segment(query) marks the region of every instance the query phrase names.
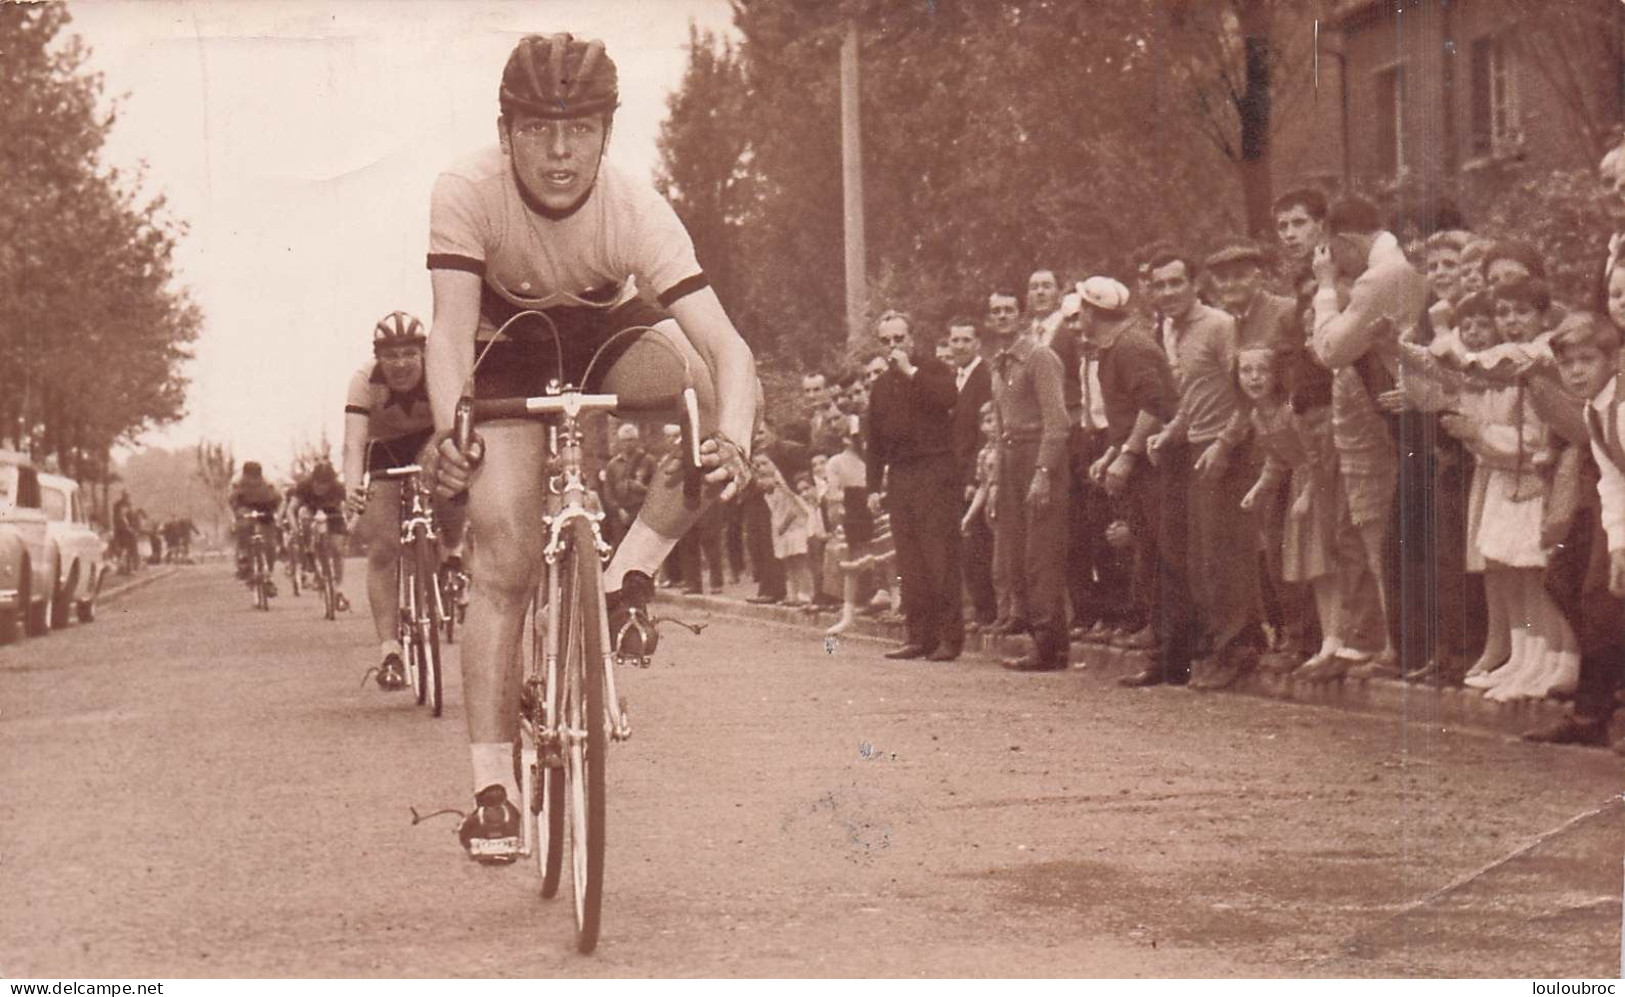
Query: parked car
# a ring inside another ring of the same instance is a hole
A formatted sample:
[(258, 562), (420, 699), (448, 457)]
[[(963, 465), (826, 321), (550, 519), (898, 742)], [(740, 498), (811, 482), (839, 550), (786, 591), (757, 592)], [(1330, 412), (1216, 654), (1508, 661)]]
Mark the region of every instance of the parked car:
[(47, 537), (53, 548), (52, 556), (60, 571), (54, 590), (50, 613), (50, 625), (57, 630), (68, 625), (71, 609), (82, 623), (89, 623), (94, 619), (95, 601), (110, 565), (104, 559), (104, 541), (92, 526), (83, 504), (78, 482), (62, 476), (40, 473), (39, 478), (42, 505), (47, 521)]
[(0, 644), (14, 640), (19, 619), (29, 635), (42, 635), (48, 632), (50, 608), (59, 576), (59, 565), (47, 536), (47, 518), (43, 509), (38, 474), (27, 455), (0, 450)]

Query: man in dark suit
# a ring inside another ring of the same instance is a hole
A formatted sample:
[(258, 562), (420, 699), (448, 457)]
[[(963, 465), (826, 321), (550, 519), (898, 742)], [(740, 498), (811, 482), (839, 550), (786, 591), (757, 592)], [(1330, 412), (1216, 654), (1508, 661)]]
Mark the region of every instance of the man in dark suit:
[(947, 365), (929, 355), (916, 352), (908, 316), (888, 310), (876, 324), (876, 334), (888, 366), (874, 383), (869, 404), (867, 481), (871, 511), (879, 512), (883, 493), (895, 549), (907, 635), (904, 646), (886, 654), (886, 658), (949, 661), (961, 654), (963, 639), (959, 525), (960, 491), (953, 449), (953, 414), (958, 397), (954, 375)]
[[(967, 505), (975, 489), (975, 467), (978, 453), (985, 442), (980, 425), (980, 408), (991, 400), (991, 373), (984, 360), (977, 326), (970, 318), (956, 317), (948, 323), (948, 341), (958, 395), (953, 414), (953, 443), (954, 457)], [(964, 534), (963, 574), (973, 609), (975, 623), (985, 627), (996, 620), (997, 604), (992, 574), (993, 534), (984, 517), (976, 516)]]

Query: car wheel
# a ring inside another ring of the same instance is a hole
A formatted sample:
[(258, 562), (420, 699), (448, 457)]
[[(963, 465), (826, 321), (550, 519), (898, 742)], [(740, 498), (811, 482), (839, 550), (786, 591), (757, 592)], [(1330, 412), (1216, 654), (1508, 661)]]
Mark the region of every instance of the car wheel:
[(48, 633), (48, 601), (43, 599), (36, 603), (33, 597), (32, 584), (32, 569), (30, 560), (25, 557), (22, 567), (22, 577), (19, 602), (19, 610), (23, 615), (24, 631), (29, 636), (41, 636)]
[(73, 600), (72, 595), (77, 586), (79, 566), (76, 562), (65, 581), (60, 575), (60, 561), (59, 564), (58, 579), (50, 606), (50, 617), (49, 622), (52, 629), (61, 630), (68, 626), (72, 617)]

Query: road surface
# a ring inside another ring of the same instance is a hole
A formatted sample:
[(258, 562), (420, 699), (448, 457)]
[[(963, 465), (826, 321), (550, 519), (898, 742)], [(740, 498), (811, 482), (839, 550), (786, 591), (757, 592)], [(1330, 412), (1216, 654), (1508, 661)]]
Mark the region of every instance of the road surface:
[(327, 624), (308, 595), (256, 614), (225, 566), (193, 566), (106, 607), (98, 622), (0, 650), (0, 977), (357, 976), (1619, 976), (1624, 817), (1617, 755), (1422, 728), (1392, 719), (1185, 689), (1123, 690), (1087, 673), (1010, 674), (981, 659), (941, 664), (881, 661), (879, 644), (855, 639), (827, 649), (805, 631), (715, 617), (702, 637), (667, 632), (656, 667), (620, 675), (636, 734), (611, 754), (610, 836), (604, 938), (591, 958), (572, 951), (569, 900), (540, 901), (533, 867), (482, 868), (462, 858), (451, 817), (412, 827), (408, 810), (468, 805), (470, 788), (456, 668), (451, 668), (444, 719), (359, 681), (377, 649), (361, 613)]

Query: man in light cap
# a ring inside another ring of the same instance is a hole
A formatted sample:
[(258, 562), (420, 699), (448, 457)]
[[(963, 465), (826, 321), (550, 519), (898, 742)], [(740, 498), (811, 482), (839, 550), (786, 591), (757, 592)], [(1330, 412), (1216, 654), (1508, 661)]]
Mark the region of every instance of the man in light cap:
[[(1090, 479), (1110, 496), (1112, 524), (1126, 526), (1134, 547), (1130, 605), (1117, 627), (1111, 643), (1124, 649), (1152, 651), (1163, 629), (1161, 585), (1175, 574), (1164, 569), (1159, 538), (1161, 475), (1146, 459), (1147, 440), (1173, 418), (1179, 402), (1172, 371), (1162, 351), (1130, 309), (1130, 293), (1124, 285), (1108, 277), (1092, 277), (1079, 285), (1083, 338), (1096, 359), (1094, 367), (1105, 411), (1104, 452), (1090, 467)], [(1135, 685), (1157, 684), (1172, 674), (1177, 678), (1186, 664), (1178, 661), (1172, 671), (1160, 654), (1149, 667), (1129, 681)], [(1181, 590), (1168, 595), (1175, 610), (1188, 603), (1188, 594)]]
[[(1071, 638), (1097, 644), (1109, 642), (1112, 633), (1127, 622), (1130, 558), (1126, 550), (1114, 548), (1105, 540), (1106, 528), (1112, 521), (1110, 498), (1099, 485), (1090, 480), (1089, 469), (1106, 451), (1107, 415), (1099, 379), (1098, 354), (1081, 336), (1085, 322), (1084, 283), (1080, 283), (1063, 298), (1060, 312), (1063, 320), (1051, 346), (1066, 366), (1063, 393), (1069, 422), (1068, 457), (1069, 486), (1068, 539), (1066, 558), (1066, 580), (1072, 620)], [(1103, 294), (1099, 283), (1089, 286), (1090, 295)]]
[(636, 423), (624, 422), (615, 431), (615, 452), (604, 468), (605, 540), (612, 544), (618, 543), (637, 516), (647, 495), (654, 471), (654, 460), (642, 449), (640, 432)]

